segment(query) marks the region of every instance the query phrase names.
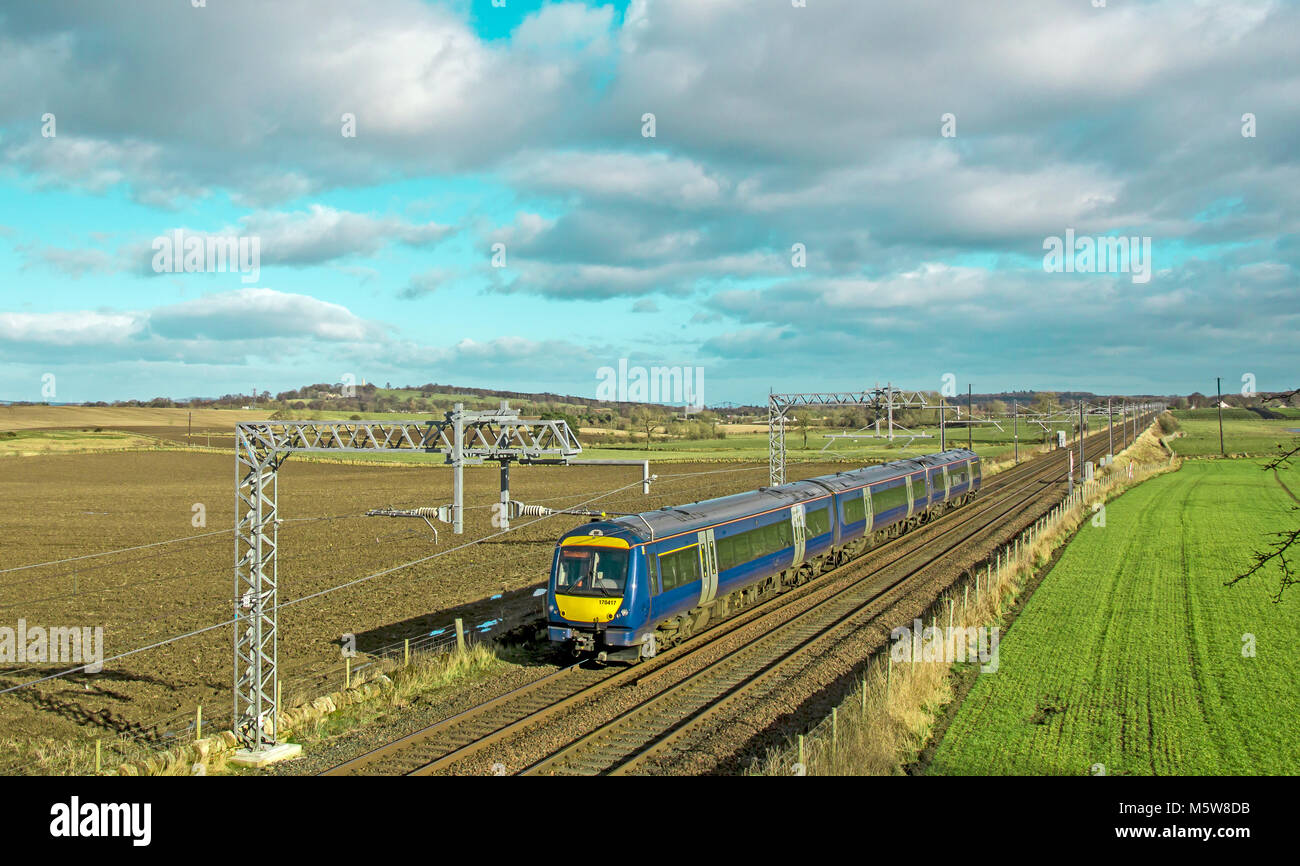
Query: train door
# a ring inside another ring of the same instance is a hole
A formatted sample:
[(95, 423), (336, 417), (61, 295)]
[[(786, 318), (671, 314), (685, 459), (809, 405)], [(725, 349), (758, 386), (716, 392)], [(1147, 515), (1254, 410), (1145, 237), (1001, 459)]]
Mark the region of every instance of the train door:
[(803, 504), (796, 504), (791, 507), (791, 518), (793, 533), (794, 556), (792, 565), (797, 566), (803, 562), (805, 553), (806, 537), (806, 518)]
[(913, 514), (915, 504), (913, 491), (912, 478), (909, 476), (904, 479), (904, 485), (907, 496), (907, 508), (906, 517), (910, 519)]
[(704, 605), (714, 600), (718, 589), (718, 572), (714, 529), (708, 529), (698, 533), (699, 549), (701, 564), (701, 589), (700, 604)]
[(950, 494), (951, 484), (951, 480), (949, 474), (949, 467), (945, 466), (942, 469), (943, 499), (945, 502)]
[(870, 486), (864, 486), (862, 490), (864, 500), (865, 512), (865, 520), (864, 535), (868, 535), (872, 532), (874, 520), (873, 515), (872, 500)]

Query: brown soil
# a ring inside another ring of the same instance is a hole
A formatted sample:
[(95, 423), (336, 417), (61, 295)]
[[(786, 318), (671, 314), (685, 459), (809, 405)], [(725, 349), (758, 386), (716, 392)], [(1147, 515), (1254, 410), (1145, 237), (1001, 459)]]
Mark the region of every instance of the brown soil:
[[(230, 454), (156, 451), (14, 458), (0, 466), (0, 626), (103, 626), (106, 657), (229, 619), (233, 611), (234, 456)], [(286, 700), (338, 688), (341, 678), (340, 635), (354, 633), (361, 652), (423, 635), (461, 615), (469, 627), (491, 618), (516, 623), (541, 612), (532, 592), (546, 577), (555, 538), (583, 519), (560, 515), (367, 582), (284, 608), (280, 615), (279, 655)], [(445, 467), (314, 463), (289, 459), (279, 472), (279, 571), (281, 604), (490, 534), (490, 504), (498, 499), (496, 467), (466, 470), (466, 534), (456, 537), (441, 523), (437, 546), (423, 521), (363, 517), (367, 508), (436, 505), (450, 501), (450, 476)], [(0, 695), (0, 727), (10, 736), (69, 738), (124, 733), (147, 738), (185, 725), (196, 704), (204, 704), (205, 729), (228, 726), (232, 696), (232, 630), (228, 626), (108, 663), (99, 675), (76, 674)], [(645, 510), (754, 488), (766, 481), (766, 465), (651, 464), (661, 476), (648, 497), (640, 494), (638, 467), (514, 467), (511, 476), (514, 498), (533, 503), (574, 506), (615, 488), (631, 488), (590, 504), (612, 510)], [(219, 534), (137, 551), (14, 571), (2, 570), (215, 531)], [(0, 689), (38, 678), (68, 665), (13, 663), (0, 670)], [(206, 526), (192, 526), (196, 503), (206, 509)], [(826, 463), (805, 472), (810, 475), (848, 467)]]

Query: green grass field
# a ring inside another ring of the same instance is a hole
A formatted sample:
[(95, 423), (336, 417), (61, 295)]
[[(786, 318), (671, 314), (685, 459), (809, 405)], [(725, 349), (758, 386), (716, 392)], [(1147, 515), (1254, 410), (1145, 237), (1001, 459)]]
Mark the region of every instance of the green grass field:
[(17, 431), (0, 431), (0, 456), (13, 456), (79, 452), (128, 450), (158, 446), (158, 441), (151, 437), (112, 431), (95, 430), (75, 431), (64, 430), (42, 431), (21, 430)]
[[(1289, 431), (1300, 427), (1300, 410), (1288, 409), (1282, 410), (1278, 413), (1295, 417), (1268, 421), (1245, 409), (1223, 409), (1224, 448), (1228, 454), (1248, 454), (1254, 456), (1268, 456), (1276, 453), (1280, 447), (1295, 442), (1300, 435)], [(1183, 435), (1169, 441), (1176, 453), (1185, 456), (1219, 455), (1220, 450), (1218, 413), (1216, 409), (1178, 410), (1171, 412), (1178, 421)]]
[[(941, 742), (928, 771), (937, 774), (1087, 774), (1102, 764), (1107, 775), (1238, 774), (1300, 774), (1300, 591), (1291, 590), (1279, 605), (1270, 601), (1279, 580), (1272, 572), (1231, 588), (1223, 585), (1262, 543), (1262, 533), (1295, 525), (1300, 516), (1287, 510), (1294, 504), (1271, 474), (1260, 471), (1258, 461), (1189, 462), (1176, 472), (1150, 480), (1108, 504), (1104, 529), (1086, 524), (1035, 593), (1001, 644), (999, 670), (979, 676)], [(1287, 484), (1300, 496), (1300, 469), (1293, 467), (1282, 474)], [(1254, 636), (1255, 656), (1244, 657), (1245, 635)]]

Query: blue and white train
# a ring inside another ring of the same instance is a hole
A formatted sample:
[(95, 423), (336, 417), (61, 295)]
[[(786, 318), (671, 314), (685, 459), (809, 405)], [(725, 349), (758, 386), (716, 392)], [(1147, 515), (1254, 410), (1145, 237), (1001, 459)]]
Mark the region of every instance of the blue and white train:
[(600, 660), (638, 661), (699, 632), (712, 620), (806, 581), (879, 544), (973, 499), (981, 484), (980, 460), (973, 451), (958, 449), (644, 513), (594, 521), (565, 533), (555, 551), (547, 599), (549, 639), (569, 646), (576, 653), (595, 653)]

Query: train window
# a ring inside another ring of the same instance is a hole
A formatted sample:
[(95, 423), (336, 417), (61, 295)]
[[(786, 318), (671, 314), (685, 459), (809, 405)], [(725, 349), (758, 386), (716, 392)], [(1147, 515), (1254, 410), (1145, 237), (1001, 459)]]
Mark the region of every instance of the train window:
[[(792, 528), (788, 520), (782, 520), (771, 524), (731, 535), (717, 540), (718, 569), (723, 571), (790, 547), (793, 543)], [(829, 512), (823, 511), (820, 518), (826, 523), (822, 533), (829, 531)], [(810, 522), (810, 535), (812, 531)]]
[(980, 465), (978, 461), (972, 461), (970, 465), (971, 469), (971, 477), (974, 479), (979, 479), (981, 475)]
[(907, 502), (907, 492), (903, 484), (895, 484), (894, 486), (883, 489), (873, 488), (872, 494), (873, 498), (873, 511), (878, 515), (900, 507), (905, 507)]
[(577, 595), (621, 595), (624, 589), (628, 568), (629, 551), (620, 549), (567, 547), (562, 548), (556, 578), (556, 591)]
[(667, 592), (678, 587), (694, 582), (700, 578), (698, 544), (693, 544), (688, 547), (658, 556), (662, 591)]
[(660, 579), (659, 558), (658, 556), (649, 555), (648, 549), (645, 558), (651, 595), (658, 595), (661, 591)]
[(910, 482), (912, 486), (914, 501), (919, 502), (923, 501), (926, 496), (925, 474), (921, 473), (910, 478)]
[(811, 538), (820, 536), (830, 532), (830, 517), (829, 508), (823, 507), (815, 510), (807, 512), (805, 517), (807, 530), (806, 536)]
[(964, 464), (960, 467), (955, 467), (950, 469), (951, 479), (951, 483), (953, 488), (966, 482), (966, 468)]
[(717, 558), (719, 571), (725, 571), (739, 565), (753, 560), (757, 556), (752, 550), (753, 545), (752, 532), (739, 532), (725, 537), (716, 539)]
[(845, 524), (851, 524), (864, 521), (866, 516), (865, 502), (859, 489), (846, 494), (847, 498), (843, 501), (844, 517)]

